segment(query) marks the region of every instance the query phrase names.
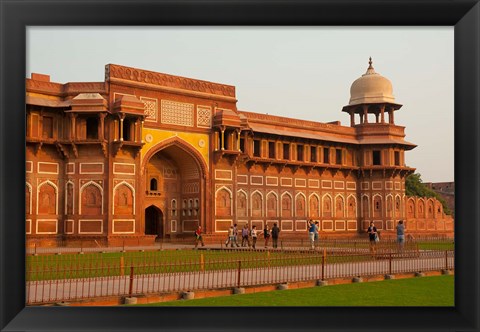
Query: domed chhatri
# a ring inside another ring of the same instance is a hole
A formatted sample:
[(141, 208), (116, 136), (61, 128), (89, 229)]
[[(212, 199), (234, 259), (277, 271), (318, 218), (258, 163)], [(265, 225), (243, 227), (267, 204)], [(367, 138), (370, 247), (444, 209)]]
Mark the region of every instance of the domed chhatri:
[(393, 94), (393, 88), (391, 82), (386, 78), (377, 73), (372, 66), (372, 59), (370, 56), (369, 61), (369, 66), (365, 74), (353, 82), (350, 89), (350, 97), (349, 106), (362, 104), (385, 103), (394, 103), (395, 101)]
[[(389, 115), (388, 124), (394, 124), (394, 112), (403, 106), (395, 102), (392, 85), (388, 79), (375, 72), (372, 64), (372, 60), (370, 56), (369, 61), (369, 66), (366, 73), (352, 83), (350, 90), (350, 99), (349, 104), (343, 107), (342, 111), (350, 114), (350, 118), (351, 126), (355, 126), (355, 114), (359, 115), (361, 125), (370, 123), (381, 124), (385, 124), (385, 113)], [(369, 115), (374, 115), (375, 119), (373, 122), (369, 121)]]

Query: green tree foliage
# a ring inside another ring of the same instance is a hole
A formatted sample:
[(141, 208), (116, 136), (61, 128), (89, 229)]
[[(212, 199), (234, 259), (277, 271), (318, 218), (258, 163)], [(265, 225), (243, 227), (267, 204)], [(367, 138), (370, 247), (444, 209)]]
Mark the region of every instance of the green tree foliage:
[(406, 179), (405, 183), (406, 189), (406, 195), (408, 196), (429, 197), (433, 197), (437, 199), (441, 203), (443, 207), (443, 211), (447, 214), (451, 215), (451, 212), (447, 205), (445, 200), (437, 193), (433, 190), (427, 187), (423, 182), (421, 178), (421, 174), (416, 173), (409, 175)]

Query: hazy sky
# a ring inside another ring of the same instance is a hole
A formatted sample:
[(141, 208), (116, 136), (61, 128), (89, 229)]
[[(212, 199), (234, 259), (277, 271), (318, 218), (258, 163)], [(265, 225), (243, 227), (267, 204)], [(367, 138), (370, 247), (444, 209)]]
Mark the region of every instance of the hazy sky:
[(54, 82), (104, 81), (104, 65), (111, 63), (236, 86), (238, 109), (248, 111), (325, 122), (339, 120), (345, 127), (350, 125), (349, 115), (340, 111), (349, 101), (350, 84), (365, 72), (368, 66), (368, 57), (372, 55), (375, 71), (391, 80), (396, 101), (404, 106), (395, 113), (395, 124), (406, 127), (406, 140), (419, 146), (406, 154), (406, 164), (417, 169), (424, 182), (454, 181), (454, 27), (267, 27), (141, 27), (109, 28), (87, 27), (28, 27), (27, 32), (27, 78), (31, 72), (49, 74)]

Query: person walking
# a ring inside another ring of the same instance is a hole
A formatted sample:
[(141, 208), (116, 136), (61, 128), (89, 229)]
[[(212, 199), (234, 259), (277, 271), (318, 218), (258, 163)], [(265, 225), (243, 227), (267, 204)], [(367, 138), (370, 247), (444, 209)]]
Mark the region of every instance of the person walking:
[(237, 223), (236, 225), (235, 223), (233, 227), (234, 233), (234, 243), (236, 247), (239, 247), (239, 245), (237, 241), (238, 233)]
[(278, 246), (278, 241), (280, 230), (281, 229), (277, 226), (277, 222), (276, 224), (275, 222), (271, 230), (272, 241), (273, 243), (273, 248), (277, 248)]
[(318, 246), (319, 242), (319, 222), (317, 221), (314, 222), (315, 226), (314, 240), (314, 244)]
[(256, 225), (253, 225), (251, 230), (252, 242), (252, 248), (255, 249), (256, 249), (257, 235)]
[(199, 225), (197, 229), (195, 231), (195, 248), (197, 248), (199, 242), (201, 242), (203, 248), (203, 246), (205, 246), (203, 241), (202, 232), (202, 227)]
[(242, 230), (242, 247), (246, 247), (248, 245), (249, 248), (250, 246), (249, 235), (249, 231), (248, 224), (245, 224)]
[(312, 221), (314, 220), (310, 220), (308, 226), (308, 231), (311, 248), (313, 251), (315, 248), (314, 244), (315, 238), (315, 233), (316, 227), (314, 222)]
[(265, 244), (265, 248), (269, 247), (268, 246), (268, 242), (270, 237), (270, 230), (268, 224), (266, 224), (264, 230), (263, 229)]
[(399, 221), (396, 227), (397, 241), (398, 246), (398, 250), (399, 252), (403, 252), (405, 240), (405, 226), (403, 222), (403, 220), (399, 220)]
[(376, 242), (378, 241), (378, 237), (377, 230), (373, 222), (371, 222), (369, 228), (368, 226), (367, 233), (369, 234), (370, 248), (370, 253), (373, 255), (377, 254), (376, 253)]
[(234, 227), (232, 226), (231, 225), (228, 231), (228, 237), (225, 243), (226, 247), (228, 247), (228, 244), (231, 244), (231, 247), (233, 247), (234, 239)]

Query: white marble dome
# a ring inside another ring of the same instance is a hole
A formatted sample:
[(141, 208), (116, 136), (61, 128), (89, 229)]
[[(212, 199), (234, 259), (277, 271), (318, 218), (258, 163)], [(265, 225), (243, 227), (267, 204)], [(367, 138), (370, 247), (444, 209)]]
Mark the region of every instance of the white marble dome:
[(369, 66), (366, 73), (352, 83), (350, 90), (350, 98), (349, 105), (369, 104), (376, 103), (394, 103), (395, 99), (393, 95), (393, 88), (391, 82), (386, 78), (375, 72), (370, 57)]

